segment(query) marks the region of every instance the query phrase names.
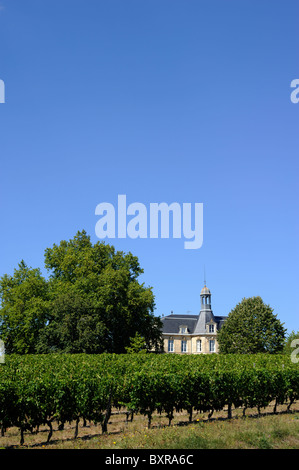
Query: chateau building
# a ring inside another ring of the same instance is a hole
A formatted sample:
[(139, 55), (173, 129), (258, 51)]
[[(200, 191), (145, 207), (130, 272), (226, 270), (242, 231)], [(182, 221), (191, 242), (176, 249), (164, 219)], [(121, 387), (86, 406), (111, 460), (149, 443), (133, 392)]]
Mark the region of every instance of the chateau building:
[(201, 302), (201, 309), (198, 315), (174, 314), (162, 317), (163, 327), (162, 331), (164, 344), (164, 352), (168, 353), (191, 354), (201, 354), (218, 353), (219, 349), (217, 339), (217, 331), (219, 331), (226, 318), (225, 316), (215, 316), (211, 308), (211, 293), (205, 284), (200, 294)]

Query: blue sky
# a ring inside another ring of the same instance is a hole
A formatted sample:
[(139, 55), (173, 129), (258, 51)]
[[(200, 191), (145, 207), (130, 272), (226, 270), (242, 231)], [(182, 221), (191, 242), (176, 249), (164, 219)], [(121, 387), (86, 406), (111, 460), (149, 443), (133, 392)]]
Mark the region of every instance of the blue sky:
[(226, 315), (245, 297), (260, 295), (289, 330), (298, 330), (298, 179), (299, 105), (290, 101), (290, 82), (299, 76), (298, 49), (298, 2), (289, 0), (149, 0), (62, 0), (0, 0), (0, 77), (5, 83), (5, 104), (0, 104), (0, 213), (1, 217), (0, 274), (11, 273), (22, 258), (31, 266), (43, 268), (44, 250), (63, 239), (73, 238), (77, 231), (85, 229), (95, 244), (96, 205), (107, 201), (117, 206), (117, 194), (126, 194), (128, 203), (140, 202), (148, 206), (152, 202), (204, 203), (203, 246), (197, 250), (186, 250), (182, 239), (122, 239), (106, 240), (120, 250), (137, 255), (144, 270), (142, 282), (152, 286), (156, 299), (156, 314), (199, 312), (205, 265), (207, 284), (211, 290), (214, 315)]

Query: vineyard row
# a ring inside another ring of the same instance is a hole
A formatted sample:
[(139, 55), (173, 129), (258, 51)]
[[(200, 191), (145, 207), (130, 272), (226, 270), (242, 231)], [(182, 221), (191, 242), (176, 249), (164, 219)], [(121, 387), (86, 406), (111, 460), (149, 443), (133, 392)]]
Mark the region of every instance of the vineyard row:
[(52, 421), (56, 421), (62, 426), (67, 422), (76, 422), (76, 436), (80, 419), (102, 425), (102, 432), (106, 432), (112, 408), (124, 409), (128, 412), (140, 413), (146, 416), (150, 427), (153, 412), (164, 413), (171, 424), (175, 412), (186, 410), (191, 421), (193, 411), (207, 411), (211, 413), (227, 408), (229, 418), (233, 407), (243, 407), (244, 415), (247, 408), (257, 407), (259, 411), (273, 402), (275, 411), (278, 404), (288, 403), (288, 410), (299, 397), (299, 366), (291, 362), (288, 356), (280, 355), (230, 355), (184, 356), (146, 354), (118, 355), (113, 354), (91, 355), (79, 354), (77, 355), (55, 354), (51, 355), (7, 355), (5, 364), (0, 364), (0, 424), (3, 436), (6, 429), (10, 427), (19, 427), (22, 445), (24, 441), (24, 432), (47, 424), (49, 428), (48, 441), (52, 437)]

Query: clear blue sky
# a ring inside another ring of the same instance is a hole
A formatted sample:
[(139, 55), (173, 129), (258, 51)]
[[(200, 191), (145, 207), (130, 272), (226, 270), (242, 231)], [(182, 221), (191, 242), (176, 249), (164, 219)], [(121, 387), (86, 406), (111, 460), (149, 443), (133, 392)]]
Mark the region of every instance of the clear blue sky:
[(1, 218), (0, 275), (11, 273), (22, 258), (31, 266), (43, 268), (45, 248), (75, 235), (78, 230), (86, 229), (95, 244), (96, 205), (102, 202), (117, 203), (117, 194), (127, 194), (128, 203), (141, 202), (147, 206), (152, 202), (202, 202), (204, 206), (204, 243), (199, 250), (185, 250), (181, 239), (123, 239), (107, 240), (119, 249), (137, 255), (144, 270), (142, 281), (153, 288), (156, 299), (156, 315), (175, 313), (198, 313), (205, 264), (207, 284), (211, 290), (214, 315), (227, 315), (242, 298), (259, 295), (269, 304), (288, 330), (298, 330), (298, 191), (299, 105), (290, 101), (290, 82), (299, 76), (299, 8), (296, 0), (142, 0), (0, 0), (0, 77), (6, 85), (6, 103), (0, 105), (0, 214)]

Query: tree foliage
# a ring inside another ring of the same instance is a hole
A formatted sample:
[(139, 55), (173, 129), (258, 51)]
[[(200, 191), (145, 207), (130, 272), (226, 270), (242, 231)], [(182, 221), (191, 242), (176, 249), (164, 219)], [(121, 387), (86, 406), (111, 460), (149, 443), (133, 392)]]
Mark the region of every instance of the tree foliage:
[(230, 312), (225, 322), (217, 336), (221, 353), (238, 353), (242, 354), (265, 353), (277, 353), (283, 350), (286, 329), (273, 313), (273, 309), (262, 301), (261, 297), (257, 297), (245, 298)]
[(45, 326), (48, 320), (48, 284), (39, 269), (32, 269), (22, 260), (14, 271), (14, 275), (10, 276), (6, 274), (0, 279), (0, 296), (1, 300), (0, 321), (0, 338), (4, 341), (6, 353), (12, 352), (22, 354), (35, 352), (35, 347), (40, 332)]
[(13, 276), (4, 275), (0, 280), (0, 296), (1, 300), (0, 319), (0, 338), (4, 341), (7, 352), (21, 353), (46, 353), (50, 352), (87, 353), (98, 353), (107, 352), (122, 353), (130, 343), (130, 338), (137, 333), (143, 336), (147, 349), (161, 348), (161, 320), (153, 315), (155, 304), (152, 289), (139, 282), (138, 278), (143, 272), (139, 264), (138, 258), (130, 253), (126, 254), (103, 242), (92, 243), (86, 232), (82, 231), (69, 241), (62, 241), (45, 250), (45, 266), (49, 274), (48, 280), (42, 277), (39, 269), (28, 268), (22, 260)]
[(126, 352), (132, 354), (136, 353), (141, 354), (147, 353), (145, 339), (137, 332), (134, 337), (131, 337), (130, 340), (130, 346), (127, 346), (126, 348)]

